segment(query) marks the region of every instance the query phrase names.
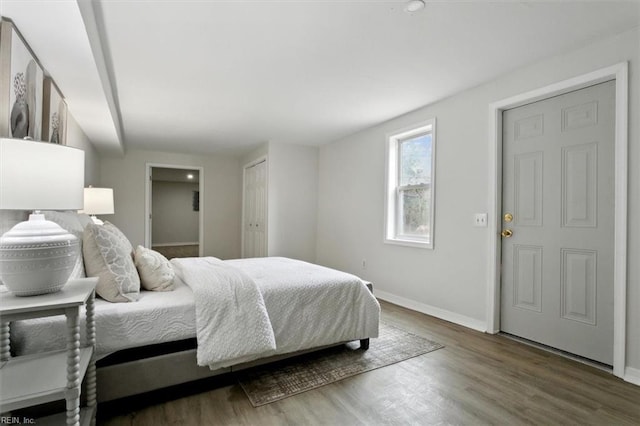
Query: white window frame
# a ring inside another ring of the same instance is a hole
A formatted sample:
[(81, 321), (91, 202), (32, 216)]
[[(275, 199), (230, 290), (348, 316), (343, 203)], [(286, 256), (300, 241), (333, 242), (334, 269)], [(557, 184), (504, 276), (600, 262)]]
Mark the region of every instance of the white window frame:
[[(386, 186), (384, 243), (429, 249), (433, 249), (434, 245), (435, 192), (435, 159), (436, 137), (436, 122), (434, 117), (425, 121), (394, 132), (387, 135), (386, 154)], [(420, 185), (411, 185), (400, 187), (399, 183), (400, 175), (400, 162), (399, 149), (402, 142), (423, 134), (431, 134), (432, 139), (431, 154), (431, 189), (429, 211), (429, 238), (422, 238), (400, 234), (402, 216), (400, 212), (401, 207), (400, 196), (402, 190), (420, 187)]]

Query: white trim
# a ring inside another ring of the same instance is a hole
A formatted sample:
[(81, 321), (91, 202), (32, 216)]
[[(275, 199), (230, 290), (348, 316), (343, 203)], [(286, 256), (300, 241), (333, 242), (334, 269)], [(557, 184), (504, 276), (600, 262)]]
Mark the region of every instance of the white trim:
[(429, 315), (438, 318), (469, 328), (482, 332), (486, 332), (486, 323), (483, 321), (429, 305), (418, 302), (383, 291), (374, 288), (374, 294), (377, 298), (397, 305), (409, 309)]
[(199, 256), (204, 256), (204, 201), (205, 197), (204, 184), (204, 168), (199, 166), (192, 166), (171, 164), (153, 163), (145, 163), (146, 172), (145, 175), (145, 214), (144, 218), (145, 228), (145, 247), (151, 248), (152, 242), (151, 228), (149, 218), (151, 211), (151, 198), (152, 194), (151, 187), (151, 176), (152, 168), (168, 168), (190, 170), (197, 170), (199, 173), (199, 200), (200, 204), (199, 213), (199, 243)]
[[(436, 129), (436, 118), (434, 117), (386, 134), (385, 150), (385, 190), (383, 242), (387, 244), (426, 249), (434, 249), (435, 208), (436, 164), (435, 164), (437, 140)], [(392, 205), (397, 211), (397, 176), (399, 160), (397, 147), (400, 142), (409, 138), (422, 134), (431, 133), (431, 171), (430, 196), (429, 239), (422, 240), (418, 238), (413, 239), (406, 236), (398, 235), (396, 231), (399, 227), (397, 213), (390, 215), (389, 211)]]
[(623, 379), (626, 381), (636, 385), (640, 386), (640, 369), (636, 369), (631, 367), (626, 367), (625, 369), (625, 373)]
[(623, 62), (506, 99), (489, 104), (489, 185), (489, 264), (487, 280), (486, 310), (487, 314), (486, 329), (493, 334), (500, 330), (499, 316), (500, 312), (500, 246), (499, 231), (501, 223), (501, 209), (502, 133), (501, 112), (505, 110), (543, 99), (559, 95), (613, 79), (616, 81), (615, 151), (614, 260), (614, 327), (613, 374), (622, 378), (625, 374), (626, 326), (627, 217), (628, 142), (628, 62)]
[(196, 241), (194, 242), (180, 242), (168, 243), (154, 244), (153, 247), (172, 247), (190, 245), (197, 245), (200, 243)]
[(242, 185), (242, 200), (241, 223), (241, 258), (245, 258), (245, 189), (246, 169), (247, 169), (263, 162), (265, 162), (265, 203), (267, 208), (265, 208), (265, 244), (267, 244), (265, 250), (268, 256), (268, 232), (269, 228), (268, 223), (268, 214), (269, 216), (268, 201), (269, 173), (268, 154), (259, 157), (249, 162), (243, 166)]

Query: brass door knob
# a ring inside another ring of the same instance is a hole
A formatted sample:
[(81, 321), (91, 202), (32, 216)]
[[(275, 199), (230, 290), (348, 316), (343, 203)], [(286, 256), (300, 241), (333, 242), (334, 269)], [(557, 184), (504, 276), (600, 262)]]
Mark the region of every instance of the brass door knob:
[(508, 238), (512, 236), (513, 235), (513, 231), (509, 229), (505, 229), (501, 232), (501, 236), (504, 238)]

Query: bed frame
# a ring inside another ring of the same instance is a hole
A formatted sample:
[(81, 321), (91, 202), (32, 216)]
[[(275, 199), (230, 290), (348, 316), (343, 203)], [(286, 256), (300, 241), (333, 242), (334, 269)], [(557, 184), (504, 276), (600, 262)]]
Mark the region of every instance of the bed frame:
[[(196, 351), (196, 338), (181, 341), (164, 343), (119, 351), (102, 359), (97, 362), (97, 388), (98, 402), (101, 403), (207, 378), (285, 359), (345, 343), (344, 342), (292, 353), (276, 355), (229, 367), (212, 370), (207, 367), (201, 367), (197, 365)], [(360, 340), (360, 348), (366, 351), (369, 347), (369, 338)], [(369, 282), (364, 282), (372, 293), (374, 286)]]

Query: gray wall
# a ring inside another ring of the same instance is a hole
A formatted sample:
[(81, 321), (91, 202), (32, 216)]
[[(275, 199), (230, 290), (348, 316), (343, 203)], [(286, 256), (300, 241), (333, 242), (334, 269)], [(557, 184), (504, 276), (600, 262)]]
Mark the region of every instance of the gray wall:
[[(476, 328), (483, 328), (487, 318), (486, 305), (489, 237), (487, 228), (474, 228), (473, 213), (488, 211), (489, 178), (488, 161), (490, 155), (489, 126), (489, 104), (493, 102), (624, 61), (630, 61), (629, 132), (629, 184), (628, 283), (627, 366), (640, 382), (640, 263), (632, 261), (640, 257), (640, 228), (633, 219), (640, 216), (640, 117), (639, 36), (638, 29), (526, 67), (493, 81), (320, 148), (317, 257), (319, 263), (352, 272), (373, 281), (378, 290), (410, 303), (415, 307)], [(431, 117), (437, 118), (435, 226), (435, 250), (427, 250), (383, 244), (385, 150), (386, 134)], [(362, 268), (362, 259), (367, 259), (366, 269)]]
[(198, 243), (199, 237), (199, 212), (193, 210), (193, 192), (199, 190), (199, 183), (154, 181), (152, 183), (152, 245), (183, 243)]
[(152, 163), (172, 165), (204, 167), (204, 194), (201, 193), (201, 208), (204, 214), (204, 255), (227, 259), (240, 257), (240, 233), (242, 169), (238, 157), (218, 155), (179, 154), (155, 151), (129, 150), (123, 158), (103, 158), (101, 162), (101, 185), (114, 188), (115, 215), (104, 217), (112, 222), (124, 232), (134, 245), (144, 245), (145, 219), (145, 195), (146, 163)]

